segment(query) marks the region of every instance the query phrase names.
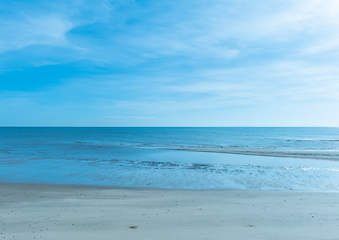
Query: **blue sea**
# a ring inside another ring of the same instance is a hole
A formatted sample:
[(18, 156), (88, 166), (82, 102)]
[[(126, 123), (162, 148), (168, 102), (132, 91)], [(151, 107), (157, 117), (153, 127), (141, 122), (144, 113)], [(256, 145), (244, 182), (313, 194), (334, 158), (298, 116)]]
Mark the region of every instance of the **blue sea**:
[(75, 184), (124, 187), (136, 187), (182, 189), (241, 189), (264, 190), (294, 190), (339, 191), (339, 128), (174, 128), (84, 127), (0, 127), (0, 182), (21, 182)]

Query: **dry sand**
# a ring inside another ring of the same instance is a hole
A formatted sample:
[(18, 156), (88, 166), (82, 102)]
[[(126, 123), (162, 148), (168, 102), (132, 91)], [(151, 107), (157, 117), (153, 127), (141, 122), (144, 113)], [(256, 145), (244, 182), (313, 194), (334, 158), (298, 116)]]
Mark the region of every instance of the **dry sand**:
[(101, 239), (198, 239), (323, 239), (330, 240), (339, 239), (339, 192), (329, 192), (261, 191), (221, 190), (201, 190), (197, 191), (183, 190), (135, 189), (112, 189), (95, 187), (33, 184), (22, 184), (0, 183), (0, 239), (7, 239)]

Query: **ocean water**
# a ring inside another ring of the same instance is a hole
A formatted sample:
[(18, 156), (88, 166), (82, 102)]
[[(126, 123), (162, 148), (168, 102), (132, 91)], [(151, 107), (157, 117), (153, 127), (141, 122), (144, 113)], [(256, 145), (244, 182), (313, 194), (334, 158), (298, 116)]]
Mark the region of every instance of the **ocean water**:
[(0, 181), (101, 185), (107, 186), (185, 189), (242, 189), (265, 190), (298, 190), (339, 191), (339, 128), (90, 128), (28, 127), (0, 127)]

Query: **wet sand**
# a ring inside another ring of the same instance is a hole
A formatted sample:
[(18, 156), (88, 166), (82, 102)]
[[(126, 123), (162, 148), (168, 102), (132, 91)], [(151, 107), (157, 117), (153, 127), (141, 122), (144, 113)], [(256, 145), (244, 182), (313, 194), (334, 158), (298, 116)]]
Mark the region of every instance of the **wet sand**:
[(136, 239), (309, 239), (339, 239), (339, 192), (261, 191), (221, 190), (178, 190), (144, 189), (110, 188), (64, 185), (24, 184), (0, 183), (0, 239)]

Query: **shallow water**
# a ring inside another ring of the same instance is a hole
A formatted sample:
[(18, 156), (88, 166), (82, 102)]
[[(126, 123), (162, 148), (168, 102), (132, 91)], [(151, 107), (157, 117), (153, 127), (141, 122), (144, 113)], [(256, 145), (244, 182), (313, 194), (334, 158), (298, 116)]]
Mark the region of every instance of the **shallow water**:
[[(339, 190), (339, 164), (338, 160), (339, 132), (338, 128), (0, 128), (0, 178), (4, 181), (61, 183), (120, 186), (173, 188), (182, 189), (223, 189), (228, 188), (266, 190), (278, 189), (334, 191)], [(324, 162), (322, 159), (333, 160)], [(230, 152), (238, 154), (226, 154)]]

